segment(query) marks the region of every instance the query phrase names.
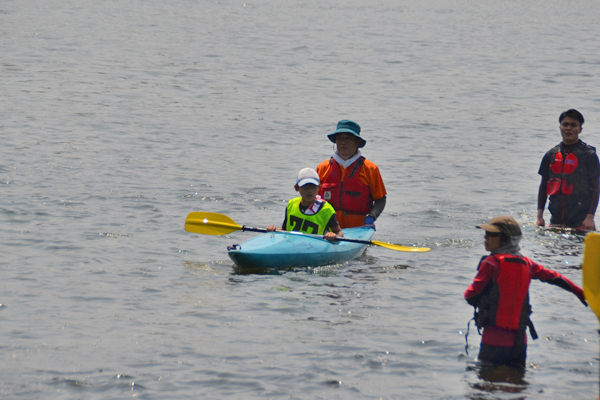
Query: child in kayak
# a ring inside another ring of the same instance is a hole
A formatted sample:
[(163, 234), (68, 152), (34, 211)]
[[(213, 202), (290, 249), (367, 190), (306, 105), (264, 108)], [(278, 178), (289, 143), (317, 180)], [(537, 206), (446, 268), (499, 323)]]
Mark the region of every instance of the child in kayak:
[[(297, 231), (312, 234), (323, 234), (325, 239), (332, 241), (339, 237), (343, 237), (343, 233), (337, 220), (335, 211), (333, 207), (318, 195), (320, 183), (319, 176), (316, 171), (310, 168), (304, 168), (299, 172), (296, 184), (293, 188), (300, 193), (301, 197), (294, 198), (289, 201), (285, 212), (285, 216), (281, 230), (290, 231)], [(271, 232), (277, 230), (274, 225), (267, 226), (267, 231)]]
[(529, 327), (532, 338), (536, 339), (537, 335), (530, 319), (531, 310), (528, 292), (531, 279), (537, 279), (555, 285), (576, 295), (585, 306), (587, 306), (582, 289), (561, 274), (547, 269), (521, 254), (519, 244), (522, 235), (520, 227), (514, 218), (507, 216), (492, 218), (489, 223), (476, 226), (485, 231), (484, 248), (492, 253), (488, 256), (484, 256), (480, 262), (477, 274), (473, 282), (464, 293), (465, 300), (476, 308), (475, 322), (478, 328), (483, 330), (478, 360), (521, 369), (525, 367), (527, 344), (525, 330)]

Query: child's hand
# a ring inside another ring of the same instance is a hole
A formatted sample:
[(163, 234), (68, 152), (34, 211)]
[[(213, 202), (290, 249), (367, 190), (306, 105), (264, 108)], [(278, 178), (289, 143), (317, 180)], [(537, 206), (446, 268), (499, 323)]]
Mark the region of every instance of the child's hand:
[(267, 226), (266, 230), (268, 231), (266, 232), (272, 232), (276, 230), (276, 227), (272, 225), (268, 226)]
[(333, 241), (335, 240), (337, 236), (336, 233), (332, 232), (328, 232), (326, 233), (325, 233), (324, 237), (326, 240)]

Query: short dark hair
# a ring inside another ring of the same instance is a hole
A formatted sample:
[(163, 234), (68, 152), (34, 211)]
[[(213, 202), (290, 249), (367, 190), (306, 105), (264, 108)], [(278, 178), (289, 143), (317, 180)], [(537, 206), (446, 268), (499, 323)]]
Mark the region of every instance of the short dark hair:
[(582, 126), (584, 122), (584, 118), (582, 114), (578, 111), (574, 109), (570, 109), (568, 110), (563, 112), (559, 117), (559, 122), (560, 124), (565, 117), (569, 117), (579, 121), (580, 125), (581, 126)]

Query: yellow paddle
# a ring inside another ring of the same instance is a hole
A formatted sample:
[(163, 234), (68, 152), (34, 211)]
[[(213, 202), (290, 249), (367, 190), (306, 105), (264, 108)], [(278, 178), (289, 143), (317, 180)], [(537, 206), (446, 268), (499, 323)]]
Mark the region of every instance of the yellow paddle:
[[(239, 225), (229, 217), (223, 214), (207, 212), (192, 212), (187, 217), (185, 223), (185, 230), (190, 232), (202, 234), (215, 235), (224, 235), (239, 230), (257, 232), (267, 232), (266, 229), (248, 227)], [(345, 238), (336, 238), (336, 241), (342, 241), (366, 244), (384, 247), (392, 250), (410, 252), (425, 252), (430, 250), (430, 248), (420, 247), (411, 247), (394, 244), (378, 241), (373, 241)], [(299, 234), (310, 237), (321, 238), (323, 236), (303, 234), (299, 232), (292, 232), (295, 234)]]
[(599, 320), (600, 322), (600, 233), (592, 233), (587, 234), (584, 245), (584, 257), (582, 267), (582, 274), (584, 295), (587, 302), (594, 312)]
[(600, 321), (600, 233), (590, 233), (586, 236), (584, 248), (584, 258), (582, 266), (583, 284), (584, 293), (586, 300)]

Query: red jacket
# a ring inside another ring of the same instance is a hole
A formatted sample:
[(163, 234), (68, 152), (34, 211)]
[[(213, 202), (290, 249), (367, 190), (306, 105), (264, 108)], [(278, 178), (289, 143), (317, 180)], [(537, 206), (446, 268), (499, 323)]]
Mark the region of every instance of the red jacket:
[[(480, 263), (478, 267), (478, 272), (472, 283), (467, 289), (464, 294), (465, 299), (471, 304), (474, 305), (479, 301), (481, 296), (486, 296), (488, 285), (498, 284), (502, 283), (500, 260), (502, 256), (514, 257), (514, 256), (498, 254), (485, 257)], [(520, 284), (528, 287), (531, 279), (538, 279), (545, 282), (556, 285), (575, 294), (580, 300), (584, 300), (583, 290), (568, 279), (557, 272), (547, 269), (526, 257), (518, 257), (527, 263), (529, 269), (528, 274), (514, 274), (513, 279), (520, 275), (519, 279), (527, 281)], [(517, 335), (517, 330), (508, 328), (506, 323), (486, 324), (482, 337), (482, 343), (498, 346), (514, 346)], [(497, 307), (502, 308), (499, 312), (510, 320), (510, 312), (506, 303), (499, 302)], [(517, 289), (516, 292), (521, 292), (521, 289)], [(526, 335), (523, 342), (526, 343)], [(498, 321), (498, 315), (495, 320)], [(500, 277), (500, 283), (498, 281)]]

